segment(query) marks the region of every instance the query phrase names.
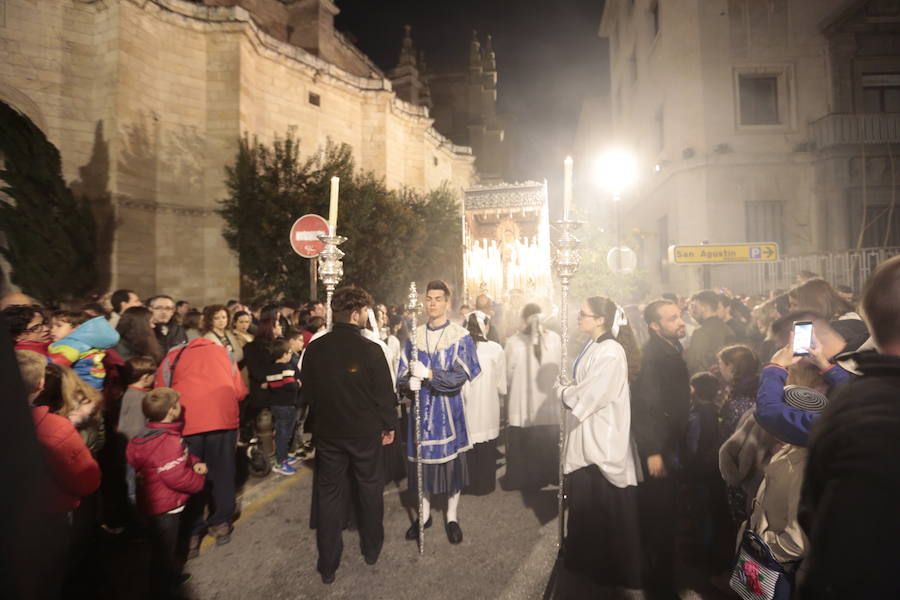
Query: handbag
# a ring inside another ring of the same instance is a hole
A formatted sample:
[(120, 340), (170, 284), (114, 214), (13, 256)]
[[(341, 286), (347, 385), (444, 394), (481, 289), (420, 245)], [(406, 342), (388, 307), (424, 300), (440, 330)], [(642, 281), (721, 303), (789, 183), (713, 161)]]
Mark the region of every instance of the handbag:
[(730, 587), (744, 600), (787, 600), (791, 597), (794, 575), (786, 570), (774, 557), (766, 543), (754, 532), (748, 528), (743, 535), (729, 582)]

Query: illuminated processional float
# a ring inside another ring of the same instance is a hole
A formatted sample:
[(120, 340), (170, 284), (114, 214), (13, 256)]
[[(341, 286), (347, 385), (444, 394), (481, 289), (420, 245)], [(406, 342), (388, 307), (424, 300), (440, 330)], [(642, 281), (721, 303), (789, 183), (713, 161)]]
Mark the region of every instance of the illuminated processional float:
[(547, 186), (546, 182), (529, 182), (524, 183), (483, 185), (467, 189), (464, 195), (463, 225), (465, 301), (471, 304), (479, 294), (486, 294), (496, 301), (516, 303), (514, 297), (529, 299), (553, 298)]

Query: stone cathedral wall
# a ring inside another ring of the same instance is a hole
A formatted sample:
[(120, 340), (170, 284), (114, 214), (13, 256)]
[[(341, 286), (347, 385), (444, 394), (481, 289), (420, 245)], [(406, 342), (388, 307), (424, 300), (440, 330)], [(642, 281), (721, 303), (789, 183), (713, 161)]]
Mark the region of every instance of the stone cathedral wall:
[[(225, 196), (224, 166), (233, 162), (239, 137), (246, 132), (268, 142), (290, 130), (300, 139), (303, 155), (317, 152), (329, 140), (351, 144), (359, 168), (376, 172), (391, 189), (405, 186), (425, 192), (447, 182), (457, 193), (472, 184), (475, 174), (470, 150), (455, 146), (435, 131), (425, 110), (398, 100), (386, 78), (359, 77), (261, 31), (246, 10), (237, 6), (207, 7), (180, 0), (0, 0), (0, 98), (29, 116), (61, 151), (66, 179), (90, 194), (107, 198), (116, 228), (112, 243), (111, 286), (134, 288), (143, 296), (159, 291), (200, 304), (235, 297), (238, 289), (237, 261), (222, 239), (216, 201)], [(310, 102), (312, 93), (318, 97), (318, 107)]]

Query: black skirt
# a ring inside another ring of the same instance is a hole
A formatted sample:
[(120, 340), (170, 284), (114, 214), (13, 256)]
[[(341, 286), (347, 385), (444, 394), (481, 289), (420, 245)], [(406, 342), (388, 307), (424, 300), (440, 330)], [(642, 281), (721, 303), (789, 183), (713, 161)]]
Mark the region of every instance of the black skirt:
[(505, 490), (537, 490), (549, 484), (558, 484), (559, 428), (555, 424), (529, 427), (515, 427), (511, 426), (507, 428), (506, 460), (506, 474), (501, 483)]
[(475, 444), (472, 450), (468, 451), (466, 459), (469, 475), (469, 485), (464, 489), (464, 493), (472, 495), (486, 495), (491, 493), (495, 490), (498, 452), (497, 451), (497, 440), (493, 439), (486, 442)]
[[(450, 461), (437, 464), (423, 463), (423, 489), (426, 494), (445, 494), (452, 495), (466, 487), (469, 482), (466, 453), (460, 453)], [(408, 460), (408, 489), (417, 495), (417, 479), (416, 462)]]
[(642, 561), (638, 509), (637, 486), (619, 488), (609, 483), (595, 464), (577, 470), (567, 475), (565, 481), (568, 510), (567, 532), (564, 544), (564, 560), (567, 568), (582, 573), (602, 585), (638, 589), (642, 587), (641, 577)]

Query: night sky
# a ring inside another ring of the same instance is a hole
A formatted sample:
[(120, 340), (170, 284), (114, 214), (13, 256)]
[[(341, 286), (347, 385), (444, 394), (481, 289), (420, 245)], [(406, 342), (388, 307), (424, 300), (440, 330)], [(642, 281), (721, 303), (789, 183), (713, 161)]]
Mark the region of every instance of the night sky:
[(341, 13), (336, 20), (336, 28), (351, 35), (361, 50), (386, 71), (396, 66), (403, 34), (403, 24), (410, 24), (417, 49), (425, 51), (427, 62), (435, 68), (466, 69), (468, 62), (468, 50), (473, 28), (478, 31), (482, 40), (487, 32), (492, 35), (498, 70), (498, 111), (512, 114), (517, 118), (516, 133), (521, 141), (517, 158), (517, 178), (549, 179), (552, 187), (561, 176), (562, 158), (571, 150), (582, 101), (587, 96), (605, 94), (608, 87), (607, 42), (597, 36), (604, 0), (519, 0), (515, 2), (494, 0), (337, 0)]

